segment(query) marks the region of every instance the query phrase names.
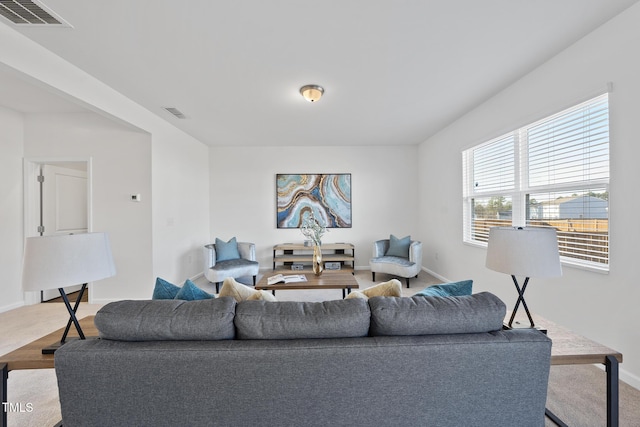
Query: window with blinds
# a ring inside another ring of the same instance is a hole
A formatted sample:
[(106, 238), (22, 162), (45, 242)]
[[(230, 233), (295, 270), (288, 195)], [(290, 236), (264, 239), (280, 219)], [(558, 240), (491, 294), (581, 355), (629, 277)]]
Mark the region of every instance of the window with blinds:
[(490, 226), (539, 226), (554, 227), (558, 233), (560, 251), (563, 262), (607, 271), (609, 262), (609, 129), (608, 95), (605, 94), (497, 138), (463, 151), (464, 241), (476, 244), (486, 244)]

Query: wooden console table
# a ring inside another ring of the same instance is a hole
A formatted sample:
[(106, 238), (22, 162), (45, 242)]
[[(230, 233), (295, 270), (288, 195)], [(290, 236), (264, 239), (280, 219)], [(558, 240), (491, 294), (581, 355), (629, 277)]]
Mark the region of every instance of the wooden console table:
[[(276, 270), (276, 264), (282, 264), (287, 267), (295, 263), (312, 263), (313, 246), (306, 246), (301, 243), (286, 243), (273, 246), (273, 270)], [(355, 248), (353, 244), (347, 243), (329, 243), (321, 245), (323, 262), (341, 262), (341, 271), (345, 271), (353, 272), (355, 265)]]
[[(8, 398), (7, 381), (9, 372), (14, 370), (37, 369), (54, 369), (54, 358), (55, 354), (42, 354), (42, 349), (51, 345), (60, 340), (65, 328), (61, 328), (0, 357), (0, 370), (2, 378), (2, 385), (0, 391), (0, 401), (3, 403), (9, 402)], [(99, 336), (94, 323), (94, 316), (88, 316), (79, 320), (82, 330), (87, 338)], [(0, 420), (0, 427), (7, 427), (7, 413), (4, 409), (4, 404)], [(72, 327), (69, 332), (68, 339), (78, 338), (77, 331)]]

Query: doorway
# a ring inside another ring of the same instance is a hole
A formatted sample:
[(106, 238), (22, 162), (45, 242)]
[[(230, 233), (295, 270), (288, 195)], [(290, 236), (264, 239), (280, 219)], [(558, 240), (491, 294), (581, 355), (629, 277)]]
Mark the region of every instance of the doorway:
[[(85, 233), (91, 231), (91, 163), (90, 159), (25, 159), (25, 237), (42, 236), (65, 234)], [(57, 290), (48, 290), (38, 293), (30, 292), (25, 295), (25, 301), (28, 305), (46, 301), (61, 296)], [(66, 294), (78, 291), (81, 284), (65, 288)]]

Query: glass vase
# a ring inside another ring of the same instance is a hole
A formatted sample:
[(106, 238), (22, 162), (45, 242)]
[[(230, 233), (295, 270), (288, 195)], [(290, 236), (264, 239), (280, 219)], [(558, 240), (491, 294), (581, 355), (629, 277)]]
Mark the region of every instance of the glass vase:
[(320, 245), (314, 245), (313, 248), (313, 271), (316, 276), (320, 276), (321, 275), (323, 270), (322, 255), (321, 249)]

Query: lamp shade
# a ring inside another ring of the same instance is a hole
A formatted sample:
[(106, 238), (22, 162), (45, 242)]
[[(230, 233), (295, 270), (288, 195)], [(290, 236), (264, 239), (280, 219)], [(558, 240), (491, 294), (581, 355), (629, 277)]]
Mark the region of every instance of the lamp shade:
[(22, 285), (24, 291), (36, 291), (59, 288), (86, 283), (113, 276), (116, 272), (111, 252), (108, 234), (104, 233), (88, 233), (82, 234), (59, 235), (39, 237), (30, 237), (26, 239), (24, 255)]
[(556, 230), (548, 227), (490, 227), (486, 260), (486, 267), (492, 270), (516, 276), (535, 277), (554, 277), (562, 275)]

